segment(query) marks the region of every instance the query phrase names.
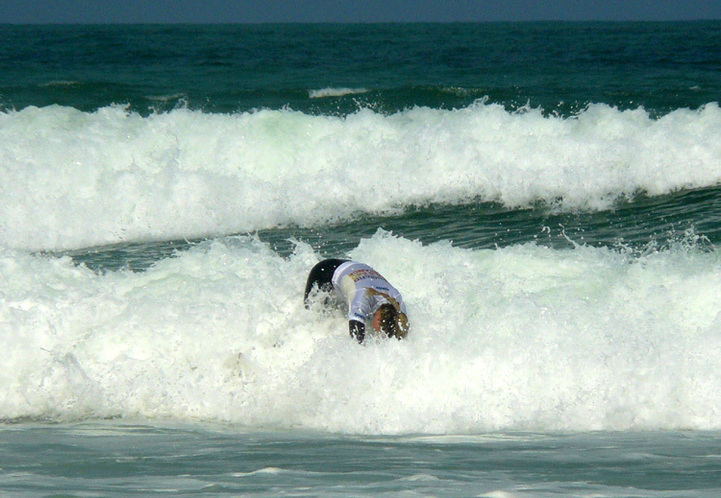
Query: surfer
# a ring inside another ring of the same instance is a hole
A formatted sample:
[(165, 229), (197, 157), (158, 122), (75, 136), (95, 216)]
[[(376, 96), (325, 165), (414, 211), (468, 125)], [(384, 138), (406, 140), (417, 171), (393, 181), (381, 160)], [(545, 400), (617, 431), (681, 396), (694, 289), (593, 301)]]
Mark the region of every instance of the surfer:
[[(349, 334), (360, 343), (364, 341), (366, 322), (369, 322), (374, 330), (385, 333), (389, 337), (403, 338), (408, 334), (409, 326), (405, 306), (399, 292), (382, 276), (368, 265), (354, 261), (339, 259), (326, 259), (315, 265), (310, 272), (307, 281), (304, 296), (305, 307), (309, 308), (311, 295), (319, 292), (334, 293), (348, 305)], [(324, 306), (329, 304), (329, 295), (323, 301)]]

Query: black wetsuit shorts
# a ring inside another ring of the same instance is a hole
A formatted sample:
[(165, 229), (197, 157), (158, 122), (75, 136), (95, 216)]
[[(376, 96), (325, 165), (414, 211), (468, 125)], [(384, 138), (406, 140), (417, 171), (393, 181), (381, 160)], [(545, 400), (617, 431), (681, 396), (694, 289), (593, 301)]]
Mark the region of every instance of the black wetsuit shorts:
[(333, 289), (332, 282), (333, 275), (335, 271), (339, 266), (348, 261), (343, 259), (327, 259), (320, 262), (313, 267), (309, 273), (305, 289), (304, 298), (304, 302), (308, 307), (308, 297), (313, 288), (316, 287), (323, 292), (332, 292)]

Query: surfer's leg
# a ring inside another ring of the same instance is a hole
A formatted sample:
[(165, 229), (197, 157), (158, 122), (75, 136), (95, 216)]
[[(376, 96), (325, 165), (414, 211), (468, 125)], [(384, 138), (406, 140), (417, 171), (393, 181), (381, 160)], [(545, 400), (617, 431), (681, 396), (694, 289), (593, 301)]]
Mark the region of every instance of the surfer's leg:
[(310, 272), (307, 281), (304, 294), (304, 303), (307, 309), (309, 306), (308, 299), (309, 295), (314, 287), (317, 287), (320, 292), (332, 292), (332, 278), (335, 271), (339, 266), (348, 260), (336, 259), (327, 259), (320, 262), (313, 267)]

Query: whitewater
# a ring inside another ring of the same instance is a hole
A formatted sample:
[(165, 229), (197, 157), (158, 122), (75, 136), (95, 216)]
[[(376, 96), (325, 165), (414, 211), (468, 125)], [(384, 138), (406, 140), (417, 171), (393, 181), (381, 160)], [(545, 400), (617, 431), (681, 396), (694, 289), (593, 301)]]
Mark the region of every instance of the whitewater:
[(372, 340), (363, 348), (347, 338), (344, 314), (303, 309), (301, 292), (307, 271), (320, 257), (306, 244), (298, 243), (293, 255), (284, 259), (255, 237), (241, 236), (205, 241), (142, 272), (118, 271), (98, 274), (66, 257), (44, 257), (4, 248), (0, 259), (3, 287), (0, 291), (2, 332), (7, 356), (0, 369), (2, 419), (59, 420), (118, 417), (221, 421), (259, 428), (302, 428), (353, 434), (441, 433), (450, 434), (508, 430), (718, 429), (719, 393), (721, 278), (718, 254), (689, 251), (684, 245), (638, 258), (605, 248), (580, 247), (570, 251), (555, 251), (532, 243), (495, 250), (468, 250), (441, 243), (426, 245), (381, 231), (355, 248), (349, 256), (372, 264), (392, 279), (406, 297), (413, 329), (407, 341)]
[[(368, 109), (346, 116), (310, 115), (286, 109), (218, 115), (183, 109), (143, 116), (118, 105), (87, 112), (56, 106), (0, 113), (2, 185), (0, 322), (7, 359), (0, 368), (0, 419), (60, 421), (121, 417), (225, 422), (259, 428), (300, 428), (350, 434), (464, 433), (529, 430), (719, 429), (721, 273), (718, 253), (697, 244), (704, 236), (682, 233), (661, 250), (585, 245), (569, 239), (571, 249), (559, 250), (530, 241), (492, 249), (455, 247), (451, 239), (427, 243), (380, 229), (343, 255), (374, 265), (405, 294), (413, 331), (404, 342), (373, 340), (362, 348), (346, 337), (343, 313), (303, 309), (301, 295), (307, 271), (324, 256), (319, 249), (291, 237), (289, 254), (281, 255), (253, 232), (281, 227), (310, 227), (319, 232), (360, 217), (403, 213), (414, 206), (495, 202), (507, 209), (527, 209), (540, 205), (550, 213), (612, 210), (616, 202), (719, 184), (721, 113), (716, 103), (652, 119), (643, 108), (623, 111), (598, 103), (566, 118), (530, 108), (514, 111), (481, 100), (467, 109), (443, 110), (416, 107), (388, 115)], [(64, 253), (124, 242), (190, 240), (195, 241), (136, 272), (127, 267), (91, 268)]]
[(514, 111), (482, 99), (469, 107), (450, 110), (413, 107), (392, 114), (366, 109), (344, 116), (314, 115), (288, 109), (216, 114), (182, 108), (143, 116), (117, 104), (90, 112), (57, 105), (0, 111), (0, 244), (7, 248), (35, 251), (59, 251), (132, 241), (159, 241), (224, 236), (284, 226), (313, 227), (348, 221), (363, 215), (386, 215), (429, 204), (454, 205), (492, 201), (509, 208), (527, 208), (541, 204), (562, 212), (611, 210), (619, 199), (633, 199), (640, 194), (652, 196), (717, 185), (721, 179), (718, 163), (721, 152), (721, 111), (715, 102), (695, 110), (678, 109), (656, 118), (642, 108), (623, 110), (604, 104), (591, 104), (576, 114), (564, 116), (529, 107)]

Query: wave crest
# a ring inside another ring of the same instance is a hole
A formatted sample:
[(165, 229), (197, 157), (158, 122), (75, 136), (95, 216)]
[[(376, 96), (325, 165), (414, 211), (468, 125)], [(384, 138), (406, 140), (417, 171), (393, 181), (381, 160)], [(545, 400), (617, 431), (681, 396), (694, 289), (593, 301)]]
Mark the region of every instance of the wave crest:
[(680, 109), (654, 120), (644, 109), (622, 111), (598, 103), (569, 118), (545, 115), (539, 108), (510, 112), (498, 105), (479, 102), (470, 107), (453, 110), (415, 108), (389, 115), (366, 109), (344, 117), (308, 115), (290, 110), (229, 114), (209, 114), (183, 109), (143, 117), (117, 105), (89, 113), (58, 106), (0, 113), (0, 168), (4, 181), (0, 186), (3, 214), (0, 220), (0, 245), (29, 249), (65, 249), (135, 240), (189, 238), (249, 231), (283, 225), (311, 226), (347, 219), (359, 213), (377, 214), (425, 203), (463, 203), (471, 200), (492, 201), (511, 207), (526, 207), (541, 202), (565, 211), (609, 209), (617, 199), (643, 193), (655, 195), (721, 183), (720, 109), (715, 103), (696, 110)]

